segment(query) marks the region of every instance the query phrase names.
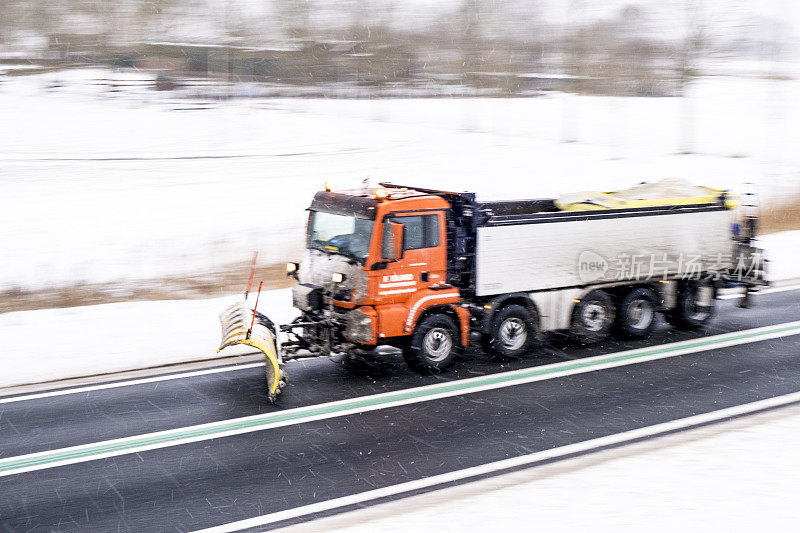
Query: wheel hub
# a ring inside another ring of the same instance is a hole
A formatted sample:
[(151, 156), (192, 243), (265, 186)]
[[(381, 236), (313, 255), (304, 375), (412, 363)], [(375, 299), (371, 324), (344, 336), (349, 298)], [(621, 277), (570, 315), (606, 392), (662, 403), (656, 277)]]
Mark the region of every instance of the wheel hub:
[(524, 321), (516, 317), (512, 317), (503, 321), (499, 329), (499, 338), (503, 346), (509, 350), (517, 350), (523, 347), (527, 340), (527, 328)]
[(632, 326), (637, 329), (647, 329), (652, 321), (654, 316), (654, 310), (652, 304), (646, 300), (636, 300), (628, 307), (628, 313), (631, 325)]
[(587, 302), (582, 311), (582, 319), (587, 330), (596, 332), (602, 330), (606, 322), (607, 313), (605, 307), (599, 303), (593, 302)]
[(444, 328), (433, 328), (426, 333), (423, 342), (427, 358), (432, 361), (440, 361), (444, 359), (450, 354), (453, 345), (450, 333)]

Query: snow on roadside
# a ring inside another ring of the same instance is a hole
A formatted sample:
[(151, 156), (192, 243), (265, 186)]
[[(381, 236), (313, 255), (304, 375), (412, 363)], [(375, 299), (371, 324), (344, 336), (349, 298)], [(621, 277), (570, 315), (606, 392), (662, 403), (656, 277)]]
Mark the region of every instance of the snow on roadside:
[[(219, 342), (218, 315), (224, 307), (236, 301), (239, 296), (212, 299), (129, 302), (70, 308), (27, 311), (0, 314), (0, 337), (3, 350), (0, 356), (3, 371), (0, 375), (0, 387), (143, 368), (213, 358)], [(766, 236), (761, 240), (771, 261), (771, 279), (788, 279), (800, 277), (800, 230)], [(262, 292), (259, 308), (275, 321), (286, 323), (294, 316), (289, 288)]]
[(796, 452), (800, 443), (800, 407), (795, 406), (601, 452), (378, 505), (307, 523), (280, 529), (281, 533), (379, 533), (415, 531), (548, 531), (634, 532), (789, 531), (797, 529), (797, 503), (800, 492), (800, 457)]
[(791, 279), (800, 277), (800, 231), (785, 231), (776, 233), (764, 235), (758, 238), (757, 245), (765, 250), (765, 257), (768, 261), (767, 266), (767, 280), (778, 280)]
[[(0, 373), (0, 387), (139, 369), (214, 358), (220, 341), (219, 313), (227, 306), (239, 300), (241, 295), (211, 299), (128, 302), (69, 308), (28, 311), (0, 314), (0, 333), (3, 349), (0, 359), (3, 369)], [(290, 290), (285, 289), (262, 292), (258, 307), (275, 320), (285, 322), (292, 318)], [(234, 354), (238, 348), (230, 348), (224, 353)], [(240, 348), (239, 353), (254, 351)]]

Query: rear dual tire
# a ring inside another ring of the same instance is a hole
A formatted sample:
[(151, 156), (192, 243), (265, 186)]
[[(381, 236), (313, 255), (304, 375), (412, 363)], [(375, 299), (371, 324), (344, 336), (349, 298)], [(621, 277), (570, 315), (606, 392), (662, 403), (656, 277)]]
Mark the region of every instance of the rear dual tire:
[(510, 304), (498, 311), (493, 317), (489, 334), (484, 337), (483, 344), (484, 351), (497, 361), (505, 361), (518, 358), (530, 351), (536, 341), (537, 333), (537, 322), (535, 317), (526, 307), (516, 304)]
[(576, 340), (584, 344), (591, 344), (599, 342), (607, 338), (612, 330), (616, 314), (615, 307), (609, 294), (602, 290), (595, 290), (590, 292), (576, 303), (573, 310), (570, 328), (570, 334)]
[[(665, 314), (665, 318), (669, 324), (680, 330), (697, 330), (708, 324), (715, 315), (715, 305), (716, 291), (714, 287), (709, 284), (692, 280), (682, 284), (678, 291), (676, 306)], [(706, 305), (702, 305), (701, 291), (710, 291)]]
[(654, 329), (657, 323), (658, 296), (652, 289), (645, 287), (640, 287), (631, 290), (625, 294), (619, 302), (616, 309), (617, 317), (615, 328), (619, 336), (639, 339), (648, 337)]
[[(630, 290), (614, 305), (612, 297), (603, 290), (594, 290), (577, 303), (573, 311), (571, 330), (572, 336), (580, 342), (587, 344), (601, 341), (608, 337), (612, 330), (622, 337), (643, 339), (650, 336), (657, 324), (657, 315), (659, 298), (655, 291), (648, 287), (638, 287)], [(663, 314), (668, 323), (681, 330), (695, 330), (704, 327), (715, 315), (715, 296), (714, 287), (708, 284), (696, 281), (683, 282), (678, 292), (676, 306)], [(702, 291), (712, 291), (704, 296)]]

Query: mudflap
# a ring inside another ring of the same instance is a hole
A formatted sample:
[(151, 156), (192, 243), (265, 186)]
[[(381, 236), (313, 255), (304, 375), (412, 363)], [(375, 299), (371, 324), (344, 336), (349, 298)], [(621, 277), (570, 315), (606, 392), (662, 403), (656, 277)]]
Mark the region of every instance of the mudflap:
[(282, 362), (277, 350), (276, 337), (276, 329), (274, 323), (263, 314), (253, 311), (245, 300), (232, 305), (223, 311), (220, 316), (222, 339), (218, 352), (228, 347), (236, 345), (245, 345), (250, 346), (260, 351), (264, 354), (266, 361), (267, 392), (269, 400), (274, 403), (280, 393), (285, 381), (282, 368)]

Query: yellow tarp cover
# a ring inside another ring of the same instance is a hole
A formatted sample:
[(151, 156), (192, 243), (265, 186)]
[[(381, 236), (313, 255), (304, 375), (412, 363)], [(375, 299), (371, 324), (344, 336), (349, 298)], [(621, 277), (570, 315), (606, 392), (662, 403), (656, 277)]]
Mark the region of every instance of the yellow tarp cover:
[[(586, 191), (562, 195), (555, 203), (562, 211), (587, 211), (677, 205), (685, 205), (709, 203), (716, 203), (725, 191), (709, 187), (692, 185), (684, 180), (672, 178), (650, 183), (644, 183), (624, 190), (607, 192), (593, 191)], [(740, 204), (737, 197), (727, 194), (725, 201), (727, 208), (733, 208)]]

